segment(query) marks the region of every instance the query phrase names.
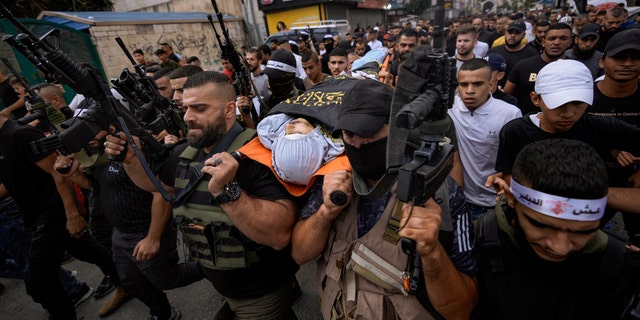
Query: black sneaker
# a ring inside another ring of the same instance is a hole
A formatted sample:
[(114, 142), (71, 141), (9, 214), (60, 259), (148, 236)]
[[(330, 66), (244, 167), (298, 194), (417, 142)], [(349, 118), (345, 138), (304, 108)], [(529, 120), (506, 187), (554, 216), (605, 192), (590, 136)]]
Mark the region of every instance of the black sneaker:
[(98, 286), (95, 291), (94, 296), (95, 299), (99, 299), (107, 295), (113, 291), (115, 289), (116, 285), (112, 276), (105, 276), (102, 280), (100, 284)]
[[(181, 312), (173, 307), (172, 307), (171, 311), (171, 315), (169, 319), (167, 320), (180, 320), (181, 318)], [(154, 315), (150, 316), (148, 320), (157, 320), (160, 319), (156, 316), (152, 316)]]
[(81, 303), (85, 301), (90, 297), (91, 297), (94, 292), (94, 289), (90, 287), (85, 283), (82, 283), (82, 288), (80, 292), (77, 296), (73, 297), (71, 297), (72, 302), (74, 305), (74, 307), (78, 307)]

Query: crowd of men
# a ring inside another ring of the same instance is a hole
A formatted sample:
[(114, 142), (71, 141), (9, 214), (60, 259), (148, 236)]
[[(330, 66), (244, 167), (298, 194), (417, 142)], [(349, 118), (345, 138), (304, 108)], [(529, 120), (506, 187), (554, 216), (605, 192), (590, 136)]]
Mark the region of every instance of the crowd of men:
[[(640, 23), (626, 21), (626, 8), (614, 7), (601, 14), (589, 5), (584, 13), (572, 14), (566, 8), (505, 15), (470, 16), (448, 21), (442, 49), (455, 65), (455, 96), (448, 110), (412, 133), (424, 140), (402, 140), (403, 165), (420, 156), (451, 150), (447, 176), (429, 197), (400, 202), (398, 172), (387, 167), (398, 134), (391, 105), (409, 88), (403, 78), (438, 40), (429, 20), (360, 28), (341, 36), (326, 35), (319, 44), (308, 34), (247, 49), (242, 53), (251, 80), (245, 96), (231, 56), (221, 56), (222, 71), (203, 71), (196, 57), (182, 57), (166, 43), (154, 52), (159, 62), (149, 63), (140, 49), (133, 52), (137, 63), (146, 66), (161, 98), (172, 102), (186, 125), (186, 132), (161, 132), (153, 136), (169, 150), (162, 160), (151, 165), (137, 155), (141, 141), (111, 127), (101, 129), (83, 150), (95, 159), (55, 152), (35, 153), (30, 144), (52, 133), (45, 119), (22, 121), (35, 97), (29, 96), (20, 80), (0, 74), (0, 93), (4, 107), (0, 114), (0, 259), (0, 276), (24, 279), (27, 293), (48, 311), (51, 319), (77, 319), (75, 307), (92, 295), (99, 299), (115, 291), (98, 314), (105, 318), (133, 297), (148, 306), (150, 319), (181, 319), (181, 312), (172, 305), (164, 291), (206, 279), (226, 299), (214, 319), (298, 319), (291, 306), (300, 289), (295, 275), (301, 265), (316, 260), (320, 311), (325, 319), (631, 319), (640, 294), (640, 109)], [(67, 105), (60, 86), (43, 83), (34, 87), (39, 99), (66, 117), (65, 125), (72, 126), (83, 109), (96, 107), (93, 96)], [(277, 154), (280, 144), (308, 143), (321, 154), (307, 185), (294, 187), (282, 172), (302, 173), (313, 152), (283, 164)], [(98, 266), (105, 276), (95, 291), (60, 266), (65, 253)], [(292, 101), (312, 101), (326, 92), (340, 92), (339, 108), (325, 112), (280, 107)], [(372, 77), (353, 71), (354, 62), (377, 50), (384, 54)], [(263, 145), (264, 124), (280, 112), (292, 118), (275, 127), (273, 145)], [(419, 144), (440, 133), (435, 149), (427, 152)], [(184, 237), (187, 259), (179, 261), (177, 236)], [(343, 157), (326, 157), (327, 148), (340, 146)], [(336, 192), (346, 197), (338, 202)]]

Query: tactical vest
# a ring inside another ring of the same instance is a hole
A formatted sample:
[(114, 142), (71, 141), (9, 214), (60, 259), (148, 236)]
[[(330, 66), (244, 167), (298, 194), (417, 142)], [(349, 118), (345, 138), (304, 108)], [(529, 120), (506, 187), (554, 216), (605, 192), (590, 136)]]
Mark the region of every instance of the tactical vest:
[[(359, 239), (358, 230), (357, 215), (359, 196), (354, 196), (347, 210), (342, 212), (334, 222), (327, 240), (327, 244), (318, 262), (318, 290), (321, 303), (321, 313), (325, 319), (435, 319), (422, 305), (414, 295), (409, 295), (405, 290), (403, 284), (403, 273), (407, 264), (408, 257), (402, 250), (396, 232), (396, 241), (389, 241), (389, 221), (401, 214), (402, 206), (395, 197), (396, 186), (393, 186), (391, 197), (387, 204), (381, 217), (372, 229)], [(442, 185), (435, 197), (448, 203), (446, 184)], [(447, 205), (442, 214), (450, 214)]]
[[(252, 264), (258, 262), (258, 256), (257, 251), (262, 247), (242, 234), (233, 224), (228, 217), (220, 207), (211, 205), (209, 201), (212, 197), (208, 187), (209, 179), (203, 178), (198, 182), (190, 196), (182, 206), (173, 209), (174, 215), (182, 231), (192, 259), (207, 268), (217, 270), (227, 270), (247, 267)], [(176, 194), (189, 183), (190, 171), (201, 162), (194, 160), (201, 150), (188, 146), (180, 155), (174, 184)], [(231, 152), (236, 150), (255, 136), (255, 130), (247, 129), (238, 135), (226, 151)]]

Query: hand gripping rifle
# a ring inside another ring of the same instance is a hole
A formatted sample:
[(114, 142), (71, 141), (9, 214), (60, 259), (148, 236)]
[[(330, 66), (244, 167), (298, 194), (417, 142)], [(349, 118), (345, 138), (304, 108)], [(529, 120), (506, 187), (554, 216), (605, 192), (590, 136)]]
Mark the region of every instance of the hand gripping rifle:
[(59, 133), (58, 125), (65, 121), (64, 115), (57, 109), (51, 106), (42, 99), (39, 95), (35, 93), (24, 79), (20, 75), (6, 57), (1, 57), (2, 61), (16, 78), (24, 89), (27, 95), (25, 98), (25, 102), (31, 106), (31, 114), (23, 117), (17, 120), (19, 124), (24, 125), (36, 120), (43, 122), (50, 131), (52, 133)]
[[(439, 50), (434, 50), (427, 46), (416, 47), (410, 58), (400, 67), (398, 81), (392, 103), (389, 140), (387, 147), (387, 166), (390, 172), (397, 172), (398, 176), (397, 198), (401, 201), (421, 205), (434, 195), (440, 186), (445, 182), (453, 164), (453, 146), (445, 142), (445, 133), (448, 128), (446, 117), (447, 110), (453, 103), (455, 88), (455, 60)], [(416, 292), (421, 279), (421, 260), (415, 251), (415, 241), (408, 239), (402, 239), (402, 250), (409, 255), (408, 272), (408, 286), (407, 291)], [(405, 149), (410, 131), (419, 128), (420, 146), (414, 152), (412, 161), (404, 164)], [(440, 231), (452, 231), (450, 215), (443, 215)]]
[(115, 79), (111, 79), (111, 83), (115, 85), (115, 89), (125, 98), (129, 101), (131, 110), (134, 116), (140, 124), (152, 133), (157, 134), (164, 130), (176, 136), (186, 133), (186, 127), (178, 112), (177, 106), (162, 96), (158, 90), (156, 83), (145, 74), (144, 65), (137, 64), (131, 55), (121, 38), (117, 36), (116, 41), (132, 64), (136, 72), (135, 75), (130, 72), (128, 68), (124, 68), (119, 78)]
[[(214, 24), (212, 15), (210, 13), (207, 17), (214, 31), (218, 43), (220, 47), (222, 56), (228, 58), (234, 69), (233, 79), (236, 90), (236, 94), (249, 97), (252, 88), (252, 84), (250, 76), (248, 73), (249, 68), (241, 54), (237, 52), (232, 41), (231, 40), (228, 31), (225, 27), (222, 14), (219, 10), (217, 5), (216, 0), (211, 0), (221, 30), (225, 40), (223, 42)], [(241, 111), (244, 113), (250, 113), (256, 125), (260, 119), (262, 115), (266, 115), (267, 111), (267, 106), (259, 95), (257, 88), (253, 84), (253, 89), (261, 104), (261, 115), (258, 115), (256, 110), (254, 107), (247, 107)], [(250, 108), (250, 110), (245, 109)]]
[[(102, 130), (109, 130), (109, 126), (113, 125), (119, 130), (125, 132), (128, 142), (132, 147), (141, 161), (152, 181), (160, 191), (164, 191), (163, 196), (168, 197), (153, 173), (147, 166), (141, 153), (133, 139), (132, 135), (139, 136), (142, 147), (152, 164), (157, 164), (164, 160), (168, 154), (168, 150), (140, 125), (134, 116), (112, 94), (108, 85), (99, 72), (90, 66), (80, 66), (65, 53), (59, 49), (59, 31), (54, 29), (39, 38), (32, 33), (19, 21), (12, 14), (4, 5), (0, 4), (0, 15), (7, 19), (19, 29), (22, 33), (15, 37), (7, 35), (3, 39), (30, 60), (37, 68), (43, 72), (49, 81), (68, 85), (78, 93), (82, 94), (88, 99), (93, 99), (95, 106), (90, 108), (67, 129), (59, 134), (54, 134), (31, 143), (31, 147), (34, 154), (48, 153), (59, 149), (65, 152), (74, 153), (82, 149)], [(50, 38), (54, 39), (54, 44), (49, 43)]]

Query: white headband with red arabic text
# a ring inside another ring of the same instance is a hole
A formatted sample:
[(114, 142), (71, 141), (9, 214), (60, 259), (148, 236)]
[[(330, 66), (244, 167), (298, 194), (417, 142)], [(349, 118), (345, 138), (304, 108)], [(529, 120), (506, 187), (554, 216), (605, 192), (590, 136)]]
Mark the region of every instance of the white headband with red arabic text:
[(512, 178), (510, 184), (510, 190), (516, 200), (526, 207), (540, 213), (551, 217), (568, 220), (583, 221), (598, 221), (603, 217), (607, 201), (607, 196), (597, 199), (579, 199), (563, 197), (549, 194), (531, 189), (520, 184)]

